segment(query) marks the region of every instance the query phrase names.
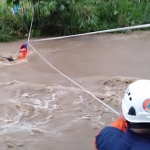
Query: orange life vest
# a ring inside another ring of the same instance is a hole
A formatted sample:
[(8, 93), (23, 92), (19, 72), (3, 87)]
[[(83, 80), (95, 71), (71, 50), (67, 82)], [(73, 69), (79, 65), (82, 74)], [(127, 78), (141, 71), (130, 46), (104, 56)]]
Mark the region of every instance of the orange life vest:
[(22, 48), (19, 52), (19, 56), (18, 60), (24, 59), (26, 57), (27, 53), (27, 49), (26, 48)]

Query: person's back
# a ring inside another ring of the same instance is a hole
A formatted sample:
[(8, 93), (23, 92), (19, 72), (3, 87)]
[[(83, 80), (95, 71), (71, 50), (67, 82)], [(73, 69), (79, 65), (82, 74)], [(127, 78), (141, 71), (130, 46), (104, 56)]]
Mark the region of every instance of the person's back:
[(20, 50), (18, 60), (21, 60), (25, 58), (27, 54), (27, 50), (28, 49), (24, 48)]
[(95, 146), (97, 150), (149, 150), (150, 148), (150, 81), (148, 80), (139, 80), (139, 81), (132, 83), (126, 91), (125, 94), (124, 98), (122, 102), (122, 108), (125, 119), (121, 118), (119, 118), (110, 125), (102, 129), (98, 134), (95, 139)]
[(13, 13), (16, 14), (18, 13), (19, 4), (19, 0), (13, 0), (14, 8), (13, 9)]
[[(112, 125), (110, 125), (101, 130), (99, 134), (96, 137), (96, 142), (95, 140), (96, 148), (99, 150), (146, 150), (150, 149), (150, 134), (139, 134), (132, 131), (128, 129), (127, 128), (125, 132), (120, 129), (119, 130), (116, 124), (116, 126)], [(118, 118), (114, 123), (122, 120), (121, 119), (121, 118)]]
[(18, 55), (18, 60), (21, 60), (25, 58), (27, 54), (28, 50), (27, 52), (27, 45), (29, 44), (24, 44), (20, 46), (19, 57)]

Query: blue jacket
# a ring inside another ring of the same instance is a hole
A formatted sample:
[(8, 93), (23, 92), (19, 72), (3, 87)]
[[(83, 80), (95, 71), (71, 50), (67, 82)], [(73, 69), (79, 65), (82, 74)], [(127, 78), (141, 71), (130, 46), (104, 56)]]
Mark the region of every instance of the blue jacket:
[[(100, 150), (150, 150), (150, 134), (138, 134), (128, 129), (124, 130), (124, 131), (116, 126), (112, 126), (110, 125), (101, 130), (97, 136), (96, 135), (95, 144), (97, 149)], [(126, 128), (125, 125), (124, 128)]]

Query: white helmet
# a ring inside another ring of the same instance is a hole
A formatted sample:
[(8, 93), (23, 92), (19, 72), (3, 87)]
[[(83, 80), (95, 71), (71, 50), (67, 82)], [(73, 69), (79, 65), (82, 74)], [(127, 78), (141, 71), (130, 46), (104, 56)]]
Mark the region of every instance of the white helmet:
[(131, 83), (127, 89), (124, 95), (124, 97), (122, 101), (122, 108), (123, 114), (126, 120), (130, 122), (137, 123), (150, 123), (150, 80), (138, 80), (138, 81)]

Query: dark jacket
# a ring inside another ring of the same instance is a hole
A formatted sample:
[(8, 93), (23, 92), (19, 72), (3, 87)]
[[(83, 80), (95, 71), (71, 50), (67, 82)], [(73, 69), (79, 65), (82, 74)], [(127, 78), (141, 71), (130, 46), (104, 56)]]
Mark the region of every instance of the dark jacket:
[(13, 4), (15, 5), (19, 4), (19, 0), (13, 0)]
[(96, 137), (95, 142), (95, 146), (97, 150), (150, 150), (150, 134), (139, 134), (132, 131), (128, 129), (127, 128), (125, 124), (124, 122), (123, 124), (123, 118), (121, 121), (120, 117), (118, 121), (118, 119), (113, 123), (109, 126), (108, 126), (101, 130), (97, 136)]

